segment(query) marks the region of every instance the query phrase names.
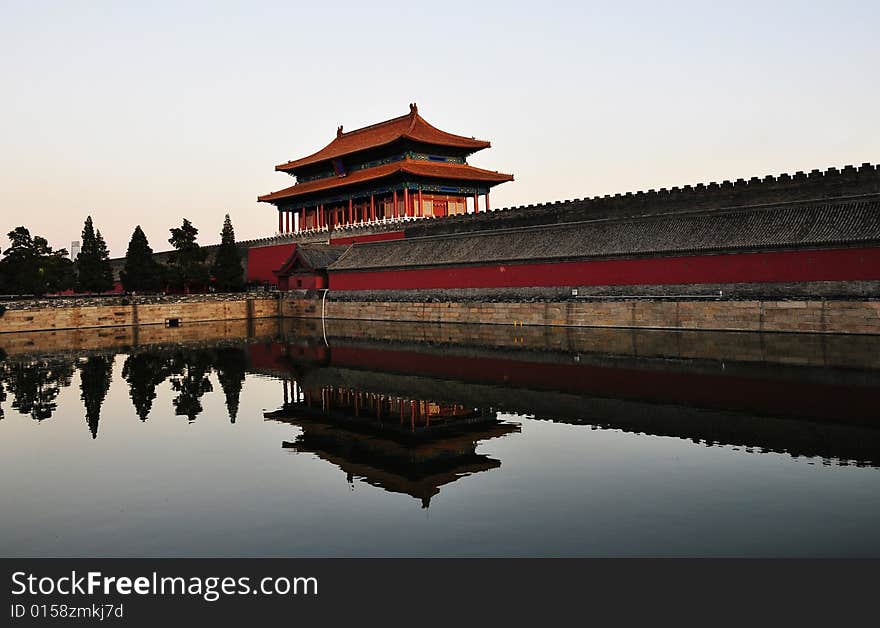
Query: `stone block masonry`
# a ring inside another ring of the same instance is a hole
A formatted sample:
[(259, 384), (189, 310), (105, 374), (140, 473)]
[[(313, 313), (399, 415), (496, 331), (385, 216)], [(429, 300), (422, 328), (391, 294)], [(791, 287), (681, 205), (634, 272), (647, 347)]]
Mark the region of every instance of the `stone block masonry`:
[(338, 319), (443, 323), (477, 323), (522, 326), (552, 326), (786, 332), (820, 333), (880, 334), (880, 300), (837, 301), (811, 300), (764, 301), (760, 300), (733, 301), (729, 300), (659, 300), (649, 299), (591, 300), (556, 302), (431, 302), (334, 300), (330, 293), (323, 305), (320, 298), (290, 294), (282, 301), (280, 312), (283, 317), (320, 318)]
[(148, 325), (183, 324), (190, 322), (272, 318), (278, 317), (278, 296), (265, 293), (243, 294), (233, 294), (176, 296), (51, 299), (7, 302), (5, 311), (0, 318), (0, 333)]
[(364, 294), (365, 300), (338, 299), (330, 292), (322, 303), (321, 291), (295, 291), (287, 293), (268, 293), (161, 297), (93, 298), (8, 302), (0, 320), (0, 333), (176, 324), (206, 321), (251, 320), (284, 317), (299, 318), (336, 319), (533, 326), (589, 327), (783, 332), (867, 334), (880, 334), (880, 299), (837, 300), (799, 299), (782, 300), (660, 299), (595, 298), (549, 301), (491, 301), (375, 299), (375, 295)]

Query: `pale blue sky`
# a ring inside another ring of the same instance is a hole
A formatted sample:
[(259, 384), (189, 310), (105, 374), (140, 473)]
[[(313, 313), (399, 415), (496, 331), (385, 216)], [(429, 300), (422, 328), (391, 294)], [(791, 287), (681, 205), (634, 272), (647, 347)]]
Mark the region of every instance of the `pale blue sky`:
[(79, 234), (85, 214), (91, 214), (116, 256), (123, 254), (133, 227), (141, 223), (155, 250), (167, 249), (168, 228), (187, 216), (200, 228), (202, 243), (216, 242), (224, 213), (230, 212), (239, 238), (271, 235), (277, 223), (273, 206), (255, 203), (256, 196), (291, 185), (294, 180), (273, 170), (274, 164), (314, 152), (331, 140), (339, 123), (350, 129), (405, 113), (414, 100), (427, 120), (448, 131), (490, 140), (494, 147), (472, 157), (472, 164), (515, 174), (516, 180), (493, 191), (493, 207), (880, 161), (880, 3), (735, 2), (723, 7), (707, 2), (351, 2), (305, 3), (291, 2), (0, 2), (0, 170), (0, 233), (22, 224), (66, 248)]

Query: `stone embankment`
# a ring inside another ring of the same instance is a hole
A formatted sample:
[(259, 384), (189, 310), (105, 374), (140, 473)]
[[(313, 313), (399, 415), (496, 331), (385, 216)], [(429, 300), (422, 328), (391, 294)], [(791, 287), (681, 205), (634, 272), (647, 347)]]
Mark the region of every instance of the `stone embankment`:
[(273, 318), (316, 318), (403, 322), (488, 324), (516, 326), (549, 326), (820, 333), (880, 334), (880, 299), (834, 300), (689, 299), (684, 296), (673, 299), (650, 298), (634, 299), (610, 297), (551, 301), (467, 301), (450, 299), (425, 301), (372, 299), (365, 293), (362, 300), (335, 298), (332, 292), (325, 296), (322, 291), (293, 291), (286, 293), (261, 293), (210, 295), (53, 299), (6, 302), (0, 320), (0, 333), (155, 325), (177, 327), (191, 322), (250, 320)]
[(177, 326), (188, 322), (270, 318), (277, 317), (279, 312), (278, 296), (266, 293), (236, 293), (230, 294), (106, 297), (84, 297), (11, 301), (3, 303), (3, 312), (0, 316), (0, 333), (13, 332), (150, 325)]

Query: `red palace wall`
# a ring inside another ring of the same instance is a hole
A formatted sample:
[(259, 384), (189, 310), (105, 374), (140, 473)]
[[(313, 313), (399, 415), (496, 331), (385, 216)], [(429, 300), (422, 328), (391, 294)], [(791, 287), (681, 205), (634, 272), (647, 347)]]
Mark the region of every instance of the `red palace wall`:
[(246, 281), (251, 282), (257, 282), (267, 281), (274, 284), (278, 281), (273, 271), (278, 270), (294, 251), (296, 243), (286, 243), (277, 245), (251, 248), (248, 251), (248, 259)]
[[(101, 294), (123, 294), (125, 291), (120, 280), (115, 280), (112, 289)], [(73, 296), (83, 294), (92, 294), (90, 293), (81, 293), (77, 292), (73, 289), (68, 289), (61, 292), (54, 293), (50, 293), (46, 296)]]
[(325, 277), (320, 273), (299, 273), (284, 277), (278, 277), (278, 288), (283, 291), (296, 289), (313, 290), (325, 289), (327, 281)]
[(352, 244), (356, 242), (372, 242), (404, 239), (405, 235), (404, 231), (399, 231), (395, 232), (390, 232), (366, 235), (337, 238), (331, 238), (330, 244), (335, 245), (339, 245)]
[(878, 280), (880, 276), (880, 247), (863, 248), (787, 251), (625, 259), (513, 264), (495, 264), (417, 269), (396, 269), (355, 272), (342, 271), (330, 273), (331, 290), (384, 290), (573, 286), (751, 283), (778, 282)]

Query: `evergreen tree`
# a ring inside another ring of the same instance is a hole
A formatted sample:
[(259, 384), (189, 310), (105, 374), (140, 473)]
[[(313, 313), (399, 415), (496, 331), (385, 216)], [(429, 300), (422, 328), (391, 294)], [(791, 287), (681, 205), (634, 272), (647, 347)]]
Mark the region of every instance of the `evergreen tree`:
[(164, 267), (154, 259), (153, 252), (141, 227), (137, 225), (130, 240), (125, 258), (124, 266), (120, 274), (121, 283), (126, 291), (153, 292), (161, 290), (164, 286)]
[(0, 263), (3, 267), (3, 272), (6, 279), (8, 294), (39, 294), (39, 264), (33, 239), (28, 229), (21, 225), (6, 235), (10, 241), (10, 247), (4, 251), (4, 259)]
[(241, 255), (236, 245), (234, 232), (230, 216), (226, 214), (221, 234), (221, 242), (216, 252), (212, 268), (212, 272), (217, 290), (222, 292), (241, 291), (244, 285), (243, 269), (241, 263)]
[(94, 292), (99, 293), (111, 290), (114, 284), (112, 270), (109, 260), (109, 255), (106, 244), (99, 231), (95, 231), (91, 217), (87, 216), (82, 234), (81, 249), (76, 259), (77, 278), (76, 283), (77, 290), (83, 292)]
[(67, 251), (63, 249), (53, 251), (46, 239), (39, 236), (31, 237), (29, 230), (22, 226), (8, 233), (11, 245), (4, 253), (5, 257), (0, 262), (0, 273), (3, 277), (3, 292), (10, 294), (33, 294), (40, 295), (50, 292), (60, 292), (73, 286), (74, 280), (73, 265), (67, 257)]
[(209, 270), (205, 262), (206, 254), (196, 241), (198, 230), (185, 217), (181, 227), (170, 229), (171, 235), (169, 242), (176, 250), (169, 256), (168, 267), (168, 281), (171, 286), (187, 293), (194, 289), (204, 288), (207, 284), (209, 279)]
[(83, 400), (86, 414), (85, 418), (93, 439), (97, 438), (101, 407), (111, 384), (112, 367), (114, 356), (106, 356), (98, 355), (89, 357), (80, 367), (81, 400)]
[(44, 292), (55, 293), (60, 292), (74, 287), (76, 279), (74, 263), (70, 260), (66, 249), (52, 250), (45, 239), (39, 236), (34, 236), (34, 244), (38, 259), (41, 288)]

